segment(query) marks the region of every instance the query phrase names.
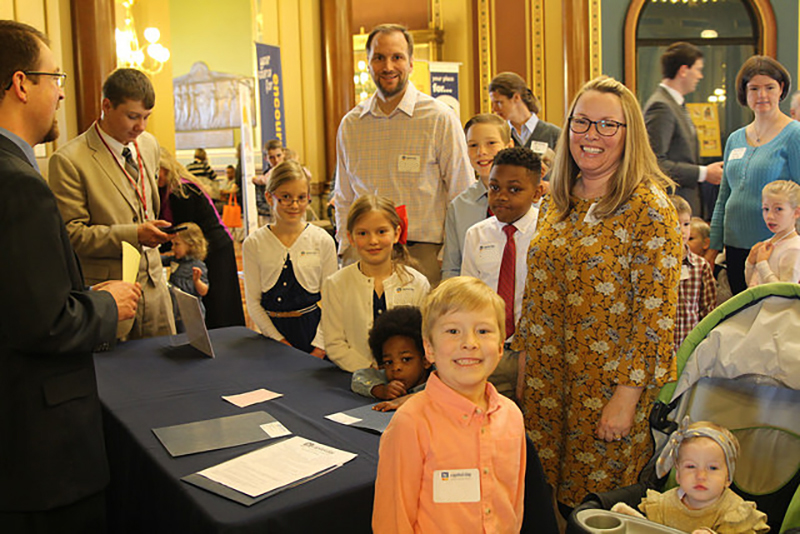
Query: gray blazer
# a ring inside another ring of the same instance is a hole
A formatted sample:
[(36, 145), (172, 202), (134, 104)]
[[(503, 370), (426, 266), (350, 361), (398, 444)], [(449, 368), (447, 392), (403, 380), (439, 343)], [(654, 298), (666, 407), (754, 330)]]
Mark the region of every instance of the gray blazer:
[(540, 119), (530, 136), (521, 144), (515, 135), (512, 135), (515, 146), (522, 146), (531, 149), (532, 141), (546, 142), (551, 150), (555, 150), (561, 130), (558, 126), (546, 122)]
[(678, 184), (676, 193), (687, 200), (691, 206), (694, 214), (700, 215), (700, 200), (698, 187), (699, 167), (699, 147), (696, 132), (687, 115), (670, 94), (663, 87), (659, 86), (644, 107), (644, 118), (651, 145), (662, 170)]

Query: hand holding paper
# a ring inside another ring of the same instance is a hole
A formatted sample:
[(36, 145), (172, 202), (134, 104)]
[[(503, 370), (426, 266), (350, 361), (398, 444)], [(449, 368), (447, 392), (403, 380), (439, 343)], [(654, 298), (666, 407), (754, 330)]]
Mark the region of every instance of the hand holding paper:
[(108, 281), (94, 285), (91, 289), (99, 291), (105, 291), (111, 294), (115, 301), (117, 306), (118, 316), (118, 321), (122, 321), (134, 318), (135, 314), (141, 294), (141, 286), (137, 283), (132, 283), (121, 281)]

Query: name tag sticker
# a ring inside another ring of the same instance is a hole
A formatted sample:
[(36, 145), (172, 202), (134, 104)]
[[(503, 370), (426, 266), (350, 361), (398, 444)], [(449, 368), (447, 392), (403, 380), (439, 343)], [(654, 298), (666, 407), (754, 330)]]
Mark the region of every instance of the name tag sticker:
[(480, 502), (480, 478), (478, 469), (458, 469), (456, 470), (438, 470), (433, 472), (433, 497), (434, 503), (447, 503)]
[(734, 149), (730, 153), (728, 159), (728, 161), (741, 159), (745, 154), (746, 152), (746, 147), (742, 147)]
[(545, 155), (548, 145), (546, 142), (538, 141), (532, 141), (530, 147), (533, 152), (541, 155)]
[(681, 272), (680, 279), (681, 281), (690, 279), (690, 270), (688, 266), (686, 265), (682, 265), (681, 268)]
[(593, 213), (597, 206), (597, 203), (593, 203), (589, 208), (583, 222), (589, 224), (594, 224), (600, 221), (595, 217)]
[(408, 155), (399, 155), (398, 158), (398, 172), (404, 172), (419, 173), (421, 168), (421, 160), (420, 156)]

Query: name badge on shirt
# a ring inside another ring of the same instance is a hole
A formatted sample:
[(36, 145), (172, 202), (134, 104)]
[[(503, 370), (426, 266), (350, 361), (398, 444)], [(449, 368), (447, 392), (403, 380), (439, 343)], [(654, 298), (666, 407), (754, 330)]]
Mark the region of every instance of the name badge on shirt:
[(682, 265), (681, 268), (680, 281), (687, 280), (690, 278), (690, 271), (689, 266), (685, 265)]
[(746, 152), (746, 147), (741, 147), (739, 148), (733, 149), (730, 153), (728, 159), (728, 161), (741, 159), (745, 154)]
[(434, 503), (447, 503), (480, 502), (480, 478), (478, 469), (457, 469), (455, 470), (437, 470), (433, 472), (433, 499)]
[(404, 172), (419, 173), (421, 166), (421, 160), (420, 156), (408, 155), (399, 155), (398, 158), (398, 172)]
[(546, 142), (538, 141), (532, 141), (530, 147), (533, 152), (541, 155), (545, 155), (548, 145)]
[(598, 204), (594, 202), (589, 208), (583, 222), (589, 224), (594, 224), (600, 221), (595, 217), (593, 213), (596, 208)]

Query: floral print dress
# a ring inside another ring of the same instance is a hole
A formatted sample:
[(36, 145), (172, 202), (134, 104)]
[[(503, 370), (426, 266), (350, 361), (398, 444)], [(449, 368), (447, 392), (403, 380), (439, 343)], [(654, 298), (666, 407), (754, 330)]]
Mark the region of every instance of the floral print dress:
[[(549, 483), (555, 487), (558, 501), (571, 506), (578, 505), (588, 492), (604, 491), (632, 484), (653, 453), (649, 435), (648, 414), (659, 387), (676, 378), (673, 351), (673, 329), (677, 303), (682, 241), (674, 208), (660, 189), (643, 183), (612, 216), (598, 221), (590, 212), (593, 201), (579, 199), (567, 219), (559, 222), (555, 208), (543, 211), (539, 232), (531, 243), (528, 255), (528, 273), (522, 314), (515, 338), (515, 349), (528, 351), (523, 402), (526, 428), (539, 453)], [(603, 410), (618, 384), (645, 388), (638, 403), (630, 435), (620, 441), (607, 443), (594, 435)]]

